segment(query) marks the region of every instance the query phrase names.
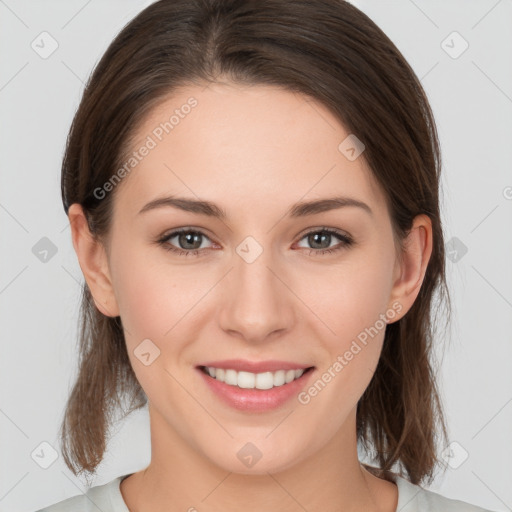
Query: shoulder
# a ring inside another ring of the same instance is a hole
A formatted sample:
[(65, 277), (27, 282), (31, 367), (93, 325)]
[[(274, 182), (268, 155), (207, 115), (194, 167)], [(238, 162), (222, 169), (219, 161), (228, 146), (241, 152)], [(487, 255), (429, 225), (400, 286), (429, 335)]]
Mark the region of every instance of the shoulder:
[(112, 512), (130, 512), (123, 500), (120, 490), (120, 482), (125, 476), (125, 474), (105, 484), (89, 488), (85, 493), (80, 495), (71, 497), (62, 501), (39, 510), (36, 512), (97, 512), (101, 510)]
[(494, 512), (459, 500), (457, 500), (445, 497), (435, 492), (424, 489), (420, 485), (415, 485), (399, 475), (393, 474), (392, 479), (396, 484), (398, 488), (398, 500), (397, 511), (404, 512), (432, 512), (441, 510), (444, 512)]

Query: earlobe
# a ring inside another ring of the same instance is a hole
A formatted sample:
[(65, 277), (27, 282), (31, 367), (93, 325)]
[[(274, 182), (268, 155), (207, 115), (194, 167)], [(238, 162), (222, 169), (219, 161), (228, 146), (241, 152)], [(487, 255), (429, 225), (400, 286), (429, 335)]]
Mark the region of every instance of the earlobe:
[(91, 234), (82, 206), (78, 202), (69, 206), (68, 215), (72, 236), (72, 242), (81, 268), (97, 309), (106, 316), (113, 317), (119, 316), (119, 310), (115, 296), (108, 265), (107, 255), (103, 244)]
[(421, 288), (432, 251), (432, 226), (431, 219), (426, 215), (422, 214), (415, 217), (410, 231), (404, 243), (404, 247), (401, 264), (397, 265), (395, 269), (394, 282), (390, 297), (389, 306), (398, 301), (402, 307), (400, 318), (403, 317), (412, 306), (418, 295)]

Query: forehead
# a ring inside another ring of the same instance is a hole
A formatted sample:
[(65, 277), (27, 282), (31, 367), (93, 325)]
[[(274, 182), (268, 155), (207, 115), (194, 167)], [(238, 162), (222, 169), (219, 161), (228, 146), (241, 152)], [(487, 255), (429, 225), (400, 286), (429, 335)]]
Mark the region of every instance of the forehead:
[(134, 214), (149, 200), (166, 193), (212, 200), (225, 206), (226, 210), (243, 208), (249, 211), (272, 205), (290, 205), (298, 201), (340, 194), (352, 196), (373, 204), (372, 209), (378, 210), (385, 207), (384, 197), (362, 157), (350, 160), (341, 152), (340, 147), (350, 134), (327, 108), (310, 97), (272, 86), (262, 85), (247, 86), (215, 83), (207, 87), (194, 85), (181, 88), (155, 106), (137, 128), (128, 154), (136, 153), (136, 163), (125, 177), (120, 188), (119, 208), (128, 209)]

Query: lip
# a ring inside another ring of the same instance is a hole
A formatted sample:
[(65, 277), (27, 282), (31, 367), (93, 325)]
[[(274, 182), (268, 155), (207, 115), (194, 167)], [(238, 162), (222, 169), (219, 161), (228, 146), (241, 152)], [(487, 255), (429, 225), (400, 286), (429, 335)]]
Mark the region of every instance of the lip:
[[(239, 387), (226, 384), (212, 377), (201, 369), (203, 367), (197, 367), (196, 369), (203, 381), (213, 393), (213, 395), (232, 408), (248, 413), (260, 413), (276, 409), (282, 406), (298, 395), (308, 383), (315, 371), (315, 367), (304, 367), (310, 369), (304, 372), (302, 376), (287, 384), (266, 390), (239, 388)], [(298, 365), (287, 369), (297, 369), (302, 365)], [(213, 364), (203, 365), (206, 366), (216, 366)], [(285, 369), (281, 365), (280, 369)]]
[(206, 362), (199, 365), (197, 367), (205, 366), (226, 369), (233, 369), (237, 371), (244, 371), (254, 373), (275, 372), (279, 370), (304, 369), (304, 370), (314, 365), (307, 365), (286, 361), (272, 360), (262, 361), (258, 362), (240, 359), (231, 359), (227, 360)]

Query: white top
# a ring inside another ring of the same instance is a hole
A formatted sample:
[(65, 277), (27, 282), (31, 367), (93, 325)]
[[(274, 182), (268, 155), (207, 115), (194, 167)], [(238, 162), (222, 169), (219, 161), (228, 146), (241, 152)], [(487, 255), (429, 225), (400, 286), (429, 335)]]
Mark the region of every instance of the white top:
[[(458, 500), (450, 499), (411, 483), (399, 475), (389, 472), (390, 478), (396, 483), (398, 490), (398, 501), (396, 512), (493, 512)], [(36, 512), (96, 512), (100, 510), (106, 512), (130, 512), (122, 496), (120, 489), (121, 480), (130, 475), (123, 475), (103, 485), (90, 488), (85, 494), (72, 497), (58, 503), (42, 509)]]

